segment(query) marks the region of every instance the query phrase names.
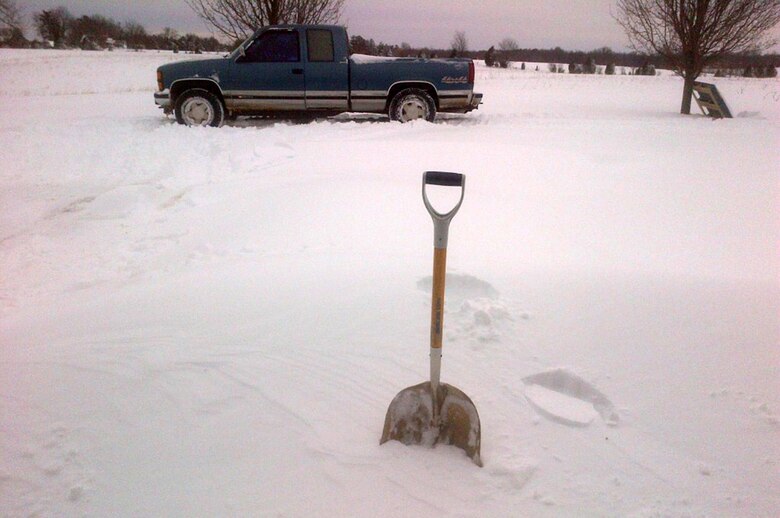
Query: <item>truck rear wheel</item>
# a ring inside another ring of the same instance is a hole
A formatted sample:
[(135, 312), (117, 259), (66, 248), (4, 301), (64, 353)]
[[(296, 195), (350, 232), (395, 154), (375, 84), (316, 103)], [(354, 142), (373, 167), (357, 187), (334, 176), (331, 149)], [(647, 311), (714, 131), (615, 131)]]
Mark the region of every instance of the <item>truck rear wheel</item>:
[(204, 126), (219, 127), (223, 124), (225, 117), (225, 110), (223, 105), (219, 98), (207, 90), (195, 88), (185, 91), (176, 99), (175, 108), (175, 114), (177, 122), (188, 126)]
[(416, 88), (409, 88), (401, 91), (394, 96), (391, 102), (388, 110), (388, 114), (391, 120), (403, 122), (408, 122), (412, 120), (424, 119), (430, 122), (434, 121), (436, 113), (436, 109), (435, 104), (432, 98), (426, 91)]

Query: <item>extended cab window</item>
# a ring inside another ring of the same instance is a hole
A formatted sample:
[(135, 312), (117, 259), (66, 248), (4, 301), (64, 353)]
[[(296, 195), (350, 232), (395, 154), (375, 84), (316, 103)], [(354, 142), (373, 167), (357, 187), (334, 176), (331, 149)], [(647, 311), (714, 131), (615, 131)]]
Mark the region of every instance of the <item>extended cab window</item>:
[(310, 62), (334, 62), (334, 48), (332, 32), (329, 30), (311, 29), (307, 31), (307, 37), (308, 57)]
[(267, 62), (296, 62), (300, 61), (300, 54), (298, 34), (296, 31), (269, 31), (261, 34), (245, 51), (245, 56), (238, 61), (243, 62), (258, 63)]

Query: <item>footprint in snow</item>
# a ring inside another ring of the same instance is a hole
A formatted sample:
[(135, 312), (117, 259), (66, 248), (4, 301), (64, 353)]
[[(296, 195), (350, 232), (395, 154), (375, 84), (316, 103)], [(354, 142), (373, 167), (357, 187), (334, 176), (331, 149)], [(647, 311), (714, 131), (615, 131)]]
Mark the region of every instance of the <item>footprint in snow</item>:
[[(500, 299), (499, 292), (489, 283), (470, 275), (452, 274), (446, 274), (445, 302), (447, 317), (445, 324), (445, 332), (448, 341), (457, 341), (465, 338), (472, 344), (474, 349), (480, 349), (483, 344), (500, 341), (503, 323), (513, 320), (511, 312)], [(432, 277), (428, 276), (418, 281), (417, 286), (420, 290), (430, 293), (432, 289)]]
[(778, 427), (780, 424), (780, 418), (770, 407), (767, 402), (761, 402), (757, 396), (749, 396), (743, 391), (738, 391), (734, 394), (729, 388), (723, 388), (719, 390), (710, 392), (710, 397), (714, 399), (732, 399), (737, 403), (741, 405), (747, 405), (750, 414), (771, 426)]
[(61, 215), (77, 213), (82, 211), (91, 203), (96, 199), (96, 196), (86, 196), (73, 201), (67, 205), (56, 210), (49, 214), (45, 219), (52, 219)]
[(557, 423), (575, 427), (588, 427), (598, 416), (609, 426), (616, 426), (619, 422), (619, 417), (611, 401), (591, 384), (578, 376), (564, 369), (555, 369), (523, 378), (525, 398), (538, 414)]
[[(498, 299), (499, 295), (498, 291), (489, 283), (470, 275), (465, 275), (448, 273), (446, 276), (445, 298), (449, 301), (456, 302), (461, 302), (468, 299), (485, 298), (493, 300)], [(417, 285), (419, 289), (430, 293), (432, 289), (432, 276), (428, 276), (418, 281)]]

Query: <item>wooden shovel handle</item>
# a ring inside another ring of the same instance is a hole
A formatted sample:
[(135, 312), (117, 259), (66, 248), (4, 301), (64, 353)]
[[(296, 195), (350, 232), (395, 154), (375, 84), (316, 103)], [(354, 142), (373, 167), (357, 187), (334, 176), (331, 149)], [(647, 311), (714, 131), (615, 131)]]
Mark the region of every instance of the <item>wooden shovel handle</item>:
[(443, 318), (446, 266), (446, 262), (447, 248), (434, 248), (433, 282), (432, 287), (431, 331), (431, 338), (430, 340), (431, 348), (438, 349), (442, 349), (443, 335)]

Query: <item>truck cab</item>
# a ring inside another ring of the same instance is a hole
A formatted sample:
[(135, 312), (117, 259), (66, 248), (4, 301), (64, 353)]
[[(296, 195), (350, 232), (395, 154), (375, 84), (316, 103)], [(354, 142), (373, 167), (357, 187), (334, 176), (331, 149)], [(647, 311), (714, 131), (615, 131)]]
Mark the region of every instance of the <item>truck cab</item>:
[(309, 27), (305, 28), (281, 26), (269, 28), (260, 32), (237, 49), (229, 67), (230, 71), (223, 84), (223, 88), (228, 91), (226, 100), (234, 111), (273, 111), (277, 112), (319, 110), (347, 111), (349, 107), (349, 67), (346, 31), (339, 27)]

